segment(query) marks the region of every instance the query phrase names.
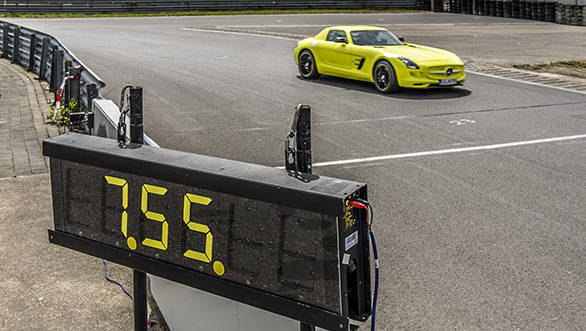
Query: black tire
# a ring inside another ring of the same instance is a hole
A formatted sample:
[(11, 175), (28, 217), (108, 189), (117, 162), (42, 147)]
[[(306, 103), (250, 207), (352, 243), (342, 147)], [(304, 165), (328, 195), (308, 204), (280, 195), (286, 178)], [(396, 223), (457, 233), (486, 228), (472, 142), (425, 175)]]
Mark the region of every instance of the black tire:
[(298, 69), (300, 74), (302, 78), (307, 79), (317, 79), (320, 75), (318, 71), (316, 62), (314, 56), (310, 50), (306, 49), (300, 52), (298, 60), (299, 66), (298, 64)]
[(399, 87), (395, 72), (393, 66), (389, 62), (385, 60), (381, 60), (376, 63), (373, 69), (373, 76), (374, 84), (378, 91), (382, 93), (389, 93), (398, 91)]

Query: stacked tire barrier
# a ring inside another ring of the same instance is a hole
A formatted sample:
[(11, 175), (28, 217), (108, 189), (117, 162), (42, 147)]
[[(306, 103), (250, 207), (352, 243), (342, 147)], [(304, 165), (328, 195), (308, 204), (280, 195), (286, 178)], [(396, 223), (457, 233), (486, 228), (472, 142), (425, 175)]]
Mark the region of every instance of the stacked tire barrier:
[(568, 4), (555, 2), (535, 0), (421, 0), (418, 4), (418, 8), (424, 10), (430, 10), (426, 8), (429, 8), (435, 12), (444, 12), (491, 16), (525, 19), (564, 24), (586, 26), (586, 5), (582, 4)]
[(586, 6), (582, 5), (574, 5), (560, 4), (556, 4), (554, 16), (556, 17), (556, 21), (563, 24), (578, 25), (586, 25)]
[(209, 11), (246, 10), (272, 10), (303, 9), (365, 9), (392, 8), (413, 9), (417, 8), (417, 0), (339, 0), (335, 1), (329, 0), (207, 0), (191, 1), (169, 0), (160, 1), (144, 0), (134, 0), (130, 1), (120, 0), (34, 0), (22, 1), (6, 0), (0, 2), (0, 14), (39, 14), (62, 13), (92, 14), (109, 13), (145, 13), (168, 12)]

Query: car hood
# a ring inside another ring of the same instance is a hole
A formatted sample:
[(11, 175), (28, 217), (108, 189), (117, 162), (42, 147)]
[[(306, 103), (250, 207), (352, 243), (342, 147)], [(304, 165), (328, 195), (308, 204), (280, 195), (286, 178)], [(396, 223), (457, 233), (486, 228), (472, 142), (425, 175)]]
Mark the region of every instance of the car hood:
[(463, 65), (463, 64), (459, 57), (453, 53), (448, 51), (436, 48), (412, 44), (402, 44), (404, 45), (390, 46), (370, 46), (370, 47), (379, 51), (386, 57), (390, 58), (403, 57), (407, 58), (419, 64), (458, 64)]

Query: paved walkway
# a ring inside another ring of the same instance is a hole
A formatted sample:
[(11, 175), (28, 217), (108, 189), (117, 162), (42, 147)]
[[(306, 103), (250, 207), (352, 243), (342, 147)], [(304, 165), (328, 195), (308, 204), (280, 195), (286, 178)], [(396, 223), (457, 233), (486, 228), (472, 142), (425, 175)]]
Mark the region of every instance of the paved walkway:
[[(132, 302), (118, 287), (104, 280), (104, 265), (99, 259), (57, 246), (49, 243), (47, 231), (52, 221), (50, 185), (50, 177), (48, 173), (48, 160), (42, 156), (42, 140), (60, 134), (56, 126), (45, 123), (45, 114), (52, 96), (48, 91), (46, 83), (35, 80), (33, 75), (4, 59), (0, 59), (0, 225), (0, 324), (0, 330), (130, 330), (133, 326)], [(109, 275), (132, 291), (132, 269), (108, 262)], [(150, 330), (165, 330), (164, 326), (158, 325)], [(150, 318), (162, 321), (155, 313)], [(149, 301), (151, 307), (157, 306), (154, 301)]]
[(20, 67), (12, 64), (7, 60), (1, 59), (0, 64), (0, 177), (11, 177), (43, 173), (48, 172), (48, 163), (42, 155), (42, 140), (58, 134), (57, 126), (45, 126), (44, 113), (49, 107), (49, 94), (46, 89), (47, 84), (36, 81), (31, 74)]
[[(14, 178), (0, 178), (0, 257), (0, 330), (131, 330), (133, 318), (131, 300), (116, 286), (107, 282), (104, 278), (104, 267), (101, 260), (70, 250), (49, 243), (47, 230), (51, 221), (50, 176), (46, 173), (38, 175), (22, 176)], [(119, 281), (132, 291), (132, 273), (128, 268), (108, 263), (110, 277)]]

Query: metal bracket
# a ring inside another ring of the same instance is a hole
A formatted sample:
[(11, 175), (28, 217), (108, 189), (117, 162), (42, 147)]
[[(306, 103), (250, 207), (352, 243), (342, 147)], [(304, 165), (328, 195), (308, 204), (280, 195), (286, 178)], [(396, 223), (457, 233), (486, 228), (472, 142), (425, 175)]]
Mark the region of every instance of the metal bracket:
[(311, 106), (300, 104), (296, 106), (293, 122), (290, 131), (286, 137), (285, 146), (285, 170), (303, 173), (307, 173), (311, 174), (312, 170), (311, 143)]

